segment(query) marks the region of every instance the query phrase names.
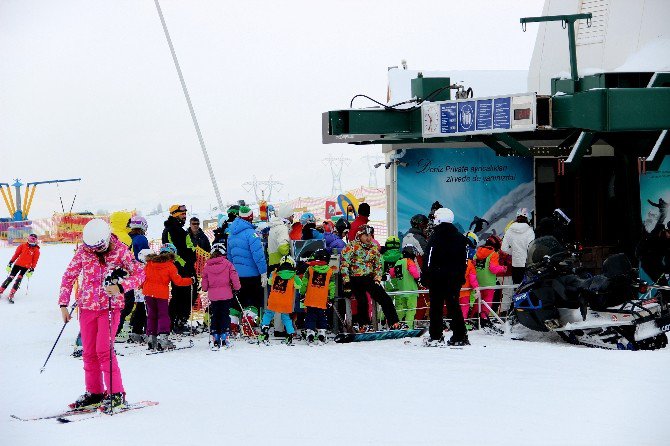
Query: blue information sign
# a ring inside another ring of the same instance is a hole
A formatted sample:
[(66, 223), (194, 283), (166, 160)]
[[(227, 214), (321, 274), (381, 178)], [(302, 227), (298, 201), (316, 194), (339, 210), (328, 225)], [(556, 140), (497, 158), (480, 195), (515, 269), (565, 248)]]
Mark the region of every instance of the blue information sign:
[(493, 99), (484, 99), (482, 100), (477, 100), (476, 111), (476, 130), (480, 131), (485, 130), (491, 130), (493, 123), (493, 115), (492, 111)]
[(495, 98), (493, 105), (493, 129), (510, 129), (511, 127), (510, 111), (511, 105), (511, 97), (505, 97), (503, 98)]
[(465, 101), (461, 102), (458, 102), (458, 132), (469, 132), (475, 130), (475, 101)]
[(457, 103), (448, 103), (440, 105), (440, 111), (441, 133), (457, 133), (457, 118), (458, 114), (457, 109)]

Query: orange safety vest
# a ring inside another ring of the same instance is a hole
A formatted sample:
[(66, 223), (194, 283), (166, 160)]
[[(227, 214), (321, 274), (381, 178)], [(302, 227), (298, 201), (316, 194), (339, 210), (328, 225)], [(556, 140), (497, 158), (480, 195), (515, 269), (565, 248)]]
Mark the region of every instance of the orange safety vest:
[(294, 311), (295, 291), (294, 276), (287, 280), (282, 278), (278, 275), (275, 275), (270, 294), (269, 293), (267, 308), (275, 312), (289, 314)]
[(305, 297), (305, 306), (323, 309), (327, 309), (327, 304), (330, 282), (333, 272), (333, 268), (330, 269), (324, 274), (316, 272), (312, 267), (309, 267), (309, 281), (307, 285)]

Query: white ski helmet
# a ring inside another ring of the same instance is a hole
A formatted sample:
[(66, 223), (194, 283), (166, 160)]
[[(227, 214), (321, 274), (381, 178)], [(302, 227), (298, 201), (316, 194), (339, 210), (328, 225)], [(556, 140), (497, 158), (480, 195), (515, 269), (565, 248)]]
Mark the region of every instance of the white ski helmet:
[(530, 213), (527, 208), (522, 208), (518, 209), (516, 216), (519, 217), (521, 216), (527, 218), (525, 219), (530, 220)]
[(145, 233), (148, 229), (148, 224), (145, 218), (141, 216), (135, 216), (130, 219), (129, 226), (130, 229), (134, 229), (137, 228), (143, 230)]
[(436, 224), (447, 223), (453, 223), (454, 219), (454, 214), (452, 210), (448, 208), (444, 207), (436, 210), (434, 214), (434, 220)]
[(104, 220), (96, 218), (91, 220), (84, 226), (83, 233), (83, 244), (94, 251), (103, 251), (108, 247), (111, 235), (111, 230), (109, 224)]

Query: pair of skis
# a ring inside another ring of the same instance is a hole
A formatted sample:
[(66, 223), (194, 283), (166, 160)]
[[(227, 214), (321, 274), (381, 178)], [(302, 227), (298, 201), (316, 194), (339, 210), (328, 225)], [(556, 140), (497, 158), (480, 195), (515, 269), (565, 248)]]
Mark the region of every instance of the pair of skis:
[(142, 401), (134, 403), (126, 403), (124, 406), (113, 409), (113, 414), (108, 414), (104, 412), (100, 411), (98, 407), (82, 409), (70, 409), (53, 414), (33, 417), (20, 417), (16, 415), (10, 415), (11, 418), (21, 421), (34, 421), (54, 419), (63, 424), (73, 422), (86, 420), (103, 416), (110, 416), (119, 414), (130, 411), (158, 405), (159, 403), (155, 401)]

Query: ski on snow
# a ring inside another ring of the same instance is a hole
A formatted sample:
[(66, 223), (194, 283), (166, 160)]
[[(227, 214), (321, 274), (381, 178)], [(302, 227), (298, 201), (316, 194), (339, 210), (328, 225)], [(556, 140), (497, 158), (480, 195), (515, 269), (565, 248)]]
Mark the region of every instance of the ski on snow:
[(69, 415), (58, 417), (55, 419), (62, 424), (80, 421), (103, 416), (111, 416), (121, 414), (130, 411), (158, 405), (159, 403), (155, 401), (141, 401), (136, 403), (128, 403), (122, 407), (116, 408), (114, 410), (111, 414), (106, 413), (99, 410), (95, 410), (85, 415), (89, 416), (80, 416), (81, 414)]
[(180, 346), (175, 348), (170, 349), (158, 350), (153, 350), (146, 353), (146, 355), (152, 355), (165, 353), (180, 350), (191, 348), (195, 345), (194, 344), (192, 340), (189, 340), (189, 344), (184, 346)]
[(341, 343), (360, 342), (384, 340), (405, 338), (412, 337), (421, 337), (427, 332), (427, 328), (417, 328), (415, 329), (408, 329), (388, 330), (371, 332), (357, 333), (340, 333), (336, 335), (334, 339), (335, 343)]
[[(54, 414), (32, 417), (21, 417), (12, 414), (10, 417), (20, 421), (36, 421), (41, 420), (56, 419), (60, 422), (64, 423), (86, 419), (105, 414), (99, 411), (97, 407), (92, 408), (80, 409), (70, 409)], [(157, 405), (159, 402), (149, 401), (139, 401), (141, 402), (127, 404), (127, 406), (120, 410), (115, 411), (115, 414), (131, 410)], [(90, 415), (86, 417), (81, 417), (84, 415)]]

